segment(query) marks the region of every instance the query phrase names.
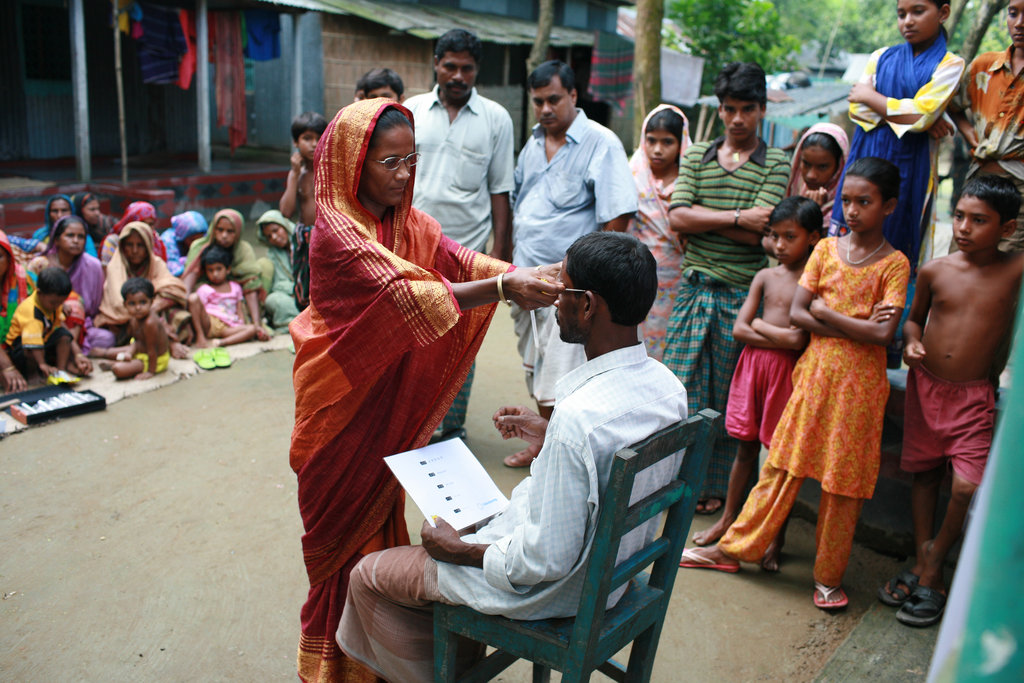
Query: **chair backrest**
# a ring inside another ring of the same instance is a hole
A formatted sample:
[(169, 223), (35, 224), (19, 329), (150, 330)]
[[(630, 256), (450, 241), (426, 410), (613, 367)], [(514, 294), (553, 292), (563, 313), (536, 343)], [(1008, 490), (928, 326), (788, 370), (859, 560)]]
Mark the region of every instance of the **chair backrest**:
[[(601, 499), (597, 527), (570, 647), (585, 648), (588, 643), (595, 642), (602, 625), (601, 617), (611, 593), (653, 563), (647, 584), (670, 595), (683, 545), (693, 517), (697, 496), (702, 487), (715, 437), (714, 427), (721, 415), (715, 411), (706, 409), (686, 420), (659, 431), (641, 442), (620, 450), (615, 454), (607, 487)], [(630, 500), (636, 476), (649, 467), (686, 449), (677, 476), (659, 489), (632, 504)], [(620, 540), (625, 534), (666, 510), (667, 514), (661, 534), (650, 543), (617, 563)]]

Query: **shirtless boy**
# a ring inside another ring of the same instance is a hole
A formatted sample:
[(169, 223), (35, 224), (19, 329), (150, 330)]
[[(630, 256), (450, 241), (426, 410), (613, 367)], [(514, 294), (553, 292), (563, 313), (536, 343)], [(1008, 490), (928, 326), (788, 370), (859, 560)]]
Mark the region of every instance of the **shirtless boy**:
[[(790, 325), (790, 309), (797, 285), (813, 247), (821, 237), (822, 224), (821, 211), (815, 202), (804, 197), (788, 197), (771, 212), (765, 239), (780, 265), (758, 271), (751, 283), (749, 293), (738, 314), (732, 332), (734, 339), (746, 345), (742, 351), (730, 386), (725, 425), (728, 434), (740, 442), (732, 467), (722, 516), (710, 529), (694, 534), (694, 543), (702, 546), (715, 543), (736, 519), (744, 503), (746, 486), (756, 471), (761, 445), (768, 447), (779, 419), (792, 391), (791, 375), (797, 359), (808, 340), (808, 333)], [(771, 571), (778, 571), (778, 559), (785, 528), (762, 559), (762, 568)]]
[(129, 279), (122, 285), (121, 292), (125, 307), (129, 315), (128, 327), (131, 343), (127, 346), (107, 349), (104, 356), (116, 361), (109, 367), (117, 379), (128, 379), (133, 377), (138, 380), (144, 380), (166, 371), (170, 356), (170, 341), (161, 319), (152, 307), (155, 296), (155, 289), (152, 283), (144, 278), (134, 277)]
[(320, 137), (326, 128), (327, 123), (323, 116), (314, 112), (306, 112), (293, 119), (291, 126), (291, 132), (296, 149), (290, 160), (291, 166), (287, 177), (285, 191), (279, 202), (279, 211), (290, 219), (299, 211), (299, 224), (312, 227), (316, 216), (315, 210), (313, 162), (315, 151)]
[[(919, 271), (915, 295), (904, 330), (905, 341), (904, 359), (911, 368), (907, 380), (902, 468), (914, 474), (911, 497), (917, 564), (892, 579), (877, 592), (882, 603), (901, 606), (896, 618), (910, 626), (929, 626), (941, 620), (947, 593), (941, 572), (945, 558), (961, 534), (969, 504), (982, 477), (991, 444), (994, 425), (995, 379), (1006, 359), (1002, 356), (1011, 331), (1024, 267), (1024, 255), (999, 251), (1000, 240), (1014, 232), (1021, 199), (1010, 179), (992, 175), (978, 175), (967, 182), (954, 212), (953, 233), (959, 252), (928, 262)], [(953, 471), (952, 492), (941, 528), (933, 535), (939, 487), (950, 464)]]

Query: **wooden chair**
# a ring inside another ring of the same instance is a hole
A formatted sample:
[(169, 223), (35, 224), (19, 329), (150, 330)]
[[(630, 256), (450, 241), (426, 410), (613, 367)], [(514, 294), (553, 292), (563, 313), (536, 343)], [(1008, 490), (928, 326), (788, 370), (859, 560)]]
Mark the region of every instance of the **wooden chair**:
[[(714, 427), (721, 415), (706, 409), (686, 421), (660, 431), (640, 443), (616, 452), (607, 489), (603, 497), (577, 617), (572, 618), (523, 621), (482, 614), (464, 606), (434, 605), (435, 681), (451, 681), (455, 679), (456, 634), (496, 647), (496, 651), (477, 663), (458, 681), (487, 681), (521, 658), (534, 662), (533, 681), (549, 681), (551, 668), (560, 671), (564, 682), (588, 680), (595, 668), (616, 681), (649, 681), (655, 654), (678, 567), (679, 558), (692, 521), (697, 497), (702, 487), (715, 437)], [(631, 506), (629, 502), (635, 476), (652, 464), (686, 448), (678, 478)], [(621, 536), (667, 509), (667, 515), (661, 536), (615, 566)], [(604, 610), (609, 594), (628, 581), (629, 586), (614, 608)], [(627, 668), (611, 659), (612, 655), (633, 642)], [(654, 563), (649, 574), (641, 570)]]

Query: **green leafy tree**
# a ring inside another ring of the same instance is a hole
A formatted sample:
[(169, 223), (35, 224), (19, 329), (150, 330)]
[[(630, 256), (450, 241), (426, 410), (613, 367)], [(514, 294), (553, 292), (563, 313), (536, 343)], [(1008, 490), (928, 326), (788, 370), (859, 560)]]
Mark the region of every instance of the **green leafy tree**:
[(724, 65), (733, 61), (756, 62), (769, 73), (790, 68), (794, 63), (794, 56), (801, 46), (798, 38), (784, 33), (781, 20), (774, 4), (768, 0), (668, 0), (667, 16), (681, 26), (684, 35), (689, 41), (690, 52), (705, 59), (702, 86), (702, 92), (712, 92), (714, 78)]

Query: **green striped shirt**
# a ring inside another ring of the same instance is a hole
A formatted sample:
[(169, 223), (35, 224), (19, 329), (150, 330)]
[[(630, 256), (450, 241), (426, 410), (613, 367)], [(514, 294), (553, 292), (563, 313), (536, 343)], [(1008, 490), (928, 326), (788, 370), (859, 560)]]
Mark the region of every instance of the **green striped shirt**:
[[(745, 163), (732, 172), (726, 171), (718, 162), (717, 153), (724, 137), (711, 142), (693, 144), (685, 153), (681, 161), (679, 174), (671, 200), (671, 207), (698, 205), (708, 209), (731, 212), (758, 206), (774, 207), (783, 198), (790, 173), (789, 159), (782, 150), (768, 147), (763, 140)], [(688, 235), (682, 269), (699, 271), (735, 287), (747, 289), (756, 272), (768, 265), (762, 246), (741, 244), (714, 231)]]

